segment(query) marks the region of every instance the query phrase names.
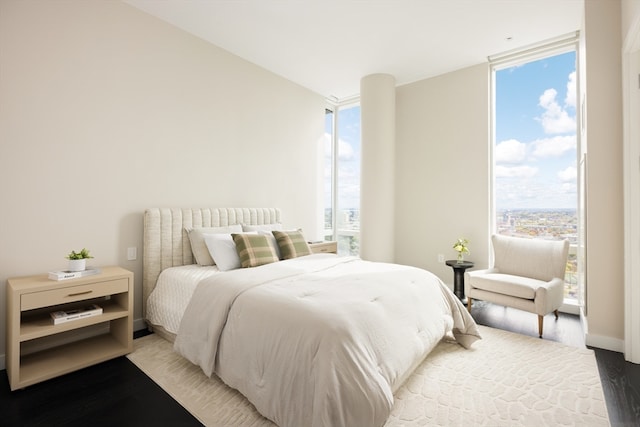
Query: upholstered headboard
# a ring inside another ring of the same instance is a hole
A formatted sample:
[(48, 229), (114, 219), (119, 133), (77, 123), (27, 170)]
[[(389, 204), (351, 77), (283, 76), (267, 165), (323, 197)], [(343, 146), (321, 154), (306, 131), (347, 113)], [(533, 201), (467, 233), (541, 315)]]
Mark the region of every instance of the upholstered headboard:
[(143, 305), (146, 316), (146, 302), (149, 295), (155, 286), (160, 272), (169, 267), (193, 264), (194, 260), (188, 236), (184, 227), (214, 227), (241, 224), (255, 225), (281, 223), (281, 214), (279, 209), (275, 208), (152, 208), (146, 210), (144, 216), (143, 261)]

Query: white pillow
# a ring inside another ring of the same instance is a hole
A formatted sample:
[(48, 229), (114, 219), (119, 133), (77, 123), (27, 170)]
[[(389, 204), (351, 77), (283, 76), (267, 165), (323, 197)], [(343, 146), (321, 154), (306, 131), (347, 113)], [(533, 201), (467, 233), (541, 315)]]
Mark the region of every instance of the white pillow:
[[(204, 234), (204, 240), (210, 254), (219, 270), (224, 271), (240, 268), (241, 266), (241, 261), (236, 249), (236, 246), (231, 234)], [(236, 233), (239, 234), (259, 234), (256, 232), (248, 232), (246, 233)]]
[(191, 244), (191, 248), (197, 264), (203, 266), (211, 266), (215, 264), (204, 241), (204, 234), (217, 234), (221, 233), (226, 234), (242, 232), (242, 226), (238, 224), (221, 227), (196, 227), (198, 228), (184, 227), (187, 233)]
[(283, 230), (282, 229), (282, 224), (280, 223), (275, 223), (271, 224), (253, 225), (242, 224), (243, 231), (247, 232), (254, 231), (268, 231), (270, 232), (274, 230), (279, 231)]

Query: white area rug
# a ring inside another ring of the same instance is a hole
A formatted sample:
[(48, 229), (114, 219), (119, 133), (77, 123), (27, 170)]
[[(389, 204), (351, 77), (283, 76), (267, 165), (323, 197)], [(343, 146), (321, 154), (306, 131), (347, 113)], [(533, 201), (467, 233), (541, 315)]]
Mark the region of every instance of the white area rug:
[[(456, 344), (442, 341), (417, 369), (407, 382), (395, 393), (395, 407), (385, 426), (610, 426), (593, 350), (570, 347), (557, 343), (481, 326), (483, 340), (476, 342), (469, 351)], [(240, 393), (228, 387), (216, 377), (207, 378), (200, 369), (172, 351), (172, 344), (155, 335), (149, 335), (134, 341), (134, 352), (127, 357), (206, 426), (275, 426), (272, 422), (262, 417)]]

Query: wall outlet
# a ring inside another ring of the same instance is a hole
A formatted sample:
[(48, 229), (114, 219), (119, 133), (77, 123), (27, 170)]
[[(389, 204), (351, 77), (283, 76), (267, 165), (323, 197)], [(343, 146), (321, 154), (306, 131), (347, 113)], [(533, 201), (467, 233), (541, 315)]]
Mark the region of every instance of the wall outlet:
[(130, 247), (128, 248), (127, 249), (127, 260), (132, 261), (137, 259), (137, 248), (135, 247)]
[(445, 262), (444, 257), (444, 255), (442, 254), (438, 254), (438, 261), (439, 263), (443, 263)]

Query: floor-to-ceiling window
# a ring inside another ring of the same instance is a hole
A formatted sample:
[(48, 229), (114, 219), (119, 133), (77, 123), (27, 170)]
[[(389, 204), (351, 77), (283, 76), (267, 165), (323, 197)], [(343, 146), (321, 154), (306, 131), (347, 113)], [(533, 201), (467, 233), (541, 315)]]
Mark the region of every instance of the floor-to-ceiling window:
[(493, 64), (494, 109), (493, 186), (494, 227), (496, 233), (538, 239), (569, 239), (570, 250), (565, 279), (565, 305), (577, 304), (579, 299), (580, 279), (578, 261), (580, 242), (580, 218), (579, 153), (577, 93), (577, 55), (574, 42), (569, 41), (560, 48), (531, 56), (525, 55), (511, 60)]
[(361, 158), (360, 147), (360, 105), (355, 103), (333, 106), (325, 110), (325, 169), (324, 178), (325, 210), (324, 214), (325, 231), (324, 235), (326, 240), (337, 240), (339, 254), (359, 255), (360, 239), (360, 162)]

